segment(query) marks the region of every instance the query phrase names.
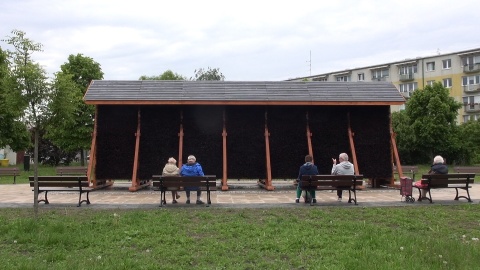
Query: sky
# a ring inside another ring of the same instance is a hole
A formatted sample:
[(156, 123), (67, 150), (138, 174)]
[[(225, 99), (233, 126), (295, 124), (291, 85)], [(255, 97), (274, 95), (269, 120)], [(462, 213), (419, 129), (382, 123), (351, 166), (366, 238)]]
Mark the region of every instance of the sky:
[[(414, 58), (480, 48), (480, 20), (478, 14), (480, 10), (480, 0), (405, 0), (401, 1), (391, 0), (376, 1), (370, 0), (305, 1), (263, 0), (224, 1), (208, 0), (195, 1), (177, 0), (173, 1), (75, 0), (0, 0), (0, 39), (6, 39), (14, 29), (26, 32), (26, 37), (43, 45), (43, 51), (34, 53), (33, 59), (44, 67), (50, 77), (67, 61), (69, 55), (83, 54), (99, 63), (107, 80), (137, 80), (141, 75), (154, 76), (169, 70), (191, 79), (197, 69), (218, 68), (228, 81), (278, 81), (324, 73), (374, 65)], [(1, 49), (12, 49), (7, 43), (0, 41)]]

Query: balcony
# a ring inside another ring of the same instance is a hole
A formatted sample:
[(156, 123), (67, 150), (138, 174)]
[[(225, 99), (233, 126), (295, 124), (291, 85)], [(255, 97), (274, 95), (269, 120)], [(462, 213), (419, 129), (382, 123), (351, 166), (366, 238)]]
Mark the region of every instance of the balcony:
[(463, 86), (463, 89), (465, 93), (471, 93), (480, 92), (480, 84), (470, 84), (472, 85), (467, 85)]
[(410, 74), (400, 74), (400, 81), (409, 81), (414, 80), (414, 74), (412, 73), (408, 73)]
[(480, 71), (480, 63), (476, 63), (476, 64), (469, 65), (465, 65), (464, 68), (464, 73), (472, 73)]
[(465, 112), (471, 113), (476, 112), (480, 112), (480, 104), (476, 103), (472, 104), (464, 105)]

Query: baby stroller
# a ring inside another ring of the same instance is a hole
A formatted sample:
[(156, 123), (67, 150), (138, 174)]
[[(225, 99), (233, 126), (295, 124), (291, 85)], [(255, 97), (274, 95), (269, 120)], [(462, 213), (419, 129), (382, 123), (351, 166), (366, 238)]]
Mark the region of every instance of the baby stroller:
[(406, 202), (411, 202), (411, 203), (415, 202), (415, 198), (412, 196), (412, 192), (413, 186), (412, 188), (413, 181), (411, 178), (407, 177), (401, 177), (400, 180), (400, 195), (402, 196), (402, 200), (404, 196)]

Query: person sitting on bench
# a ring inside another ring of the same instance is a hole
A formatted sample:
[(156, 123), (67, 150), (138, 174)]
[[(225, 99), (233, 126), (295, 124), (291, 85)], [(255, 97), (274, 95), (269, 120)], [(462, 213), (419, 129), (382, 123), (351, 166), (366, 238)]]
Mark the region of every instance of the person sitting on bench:
[[(442, 156), (438, 155), (434, 157), (433, 164), (430, 169), (428, 173), (429, 174), (448, 174), (448, 167), (444, 164), (445, 162)], [(420, 180), (415, 182), (414, 186), (418, 188), (424, 188), (427, 187), (421, 184), (422, 179)], [(426, 196), (426, 191), (425, 189), (421, 189), (420, 192), (421, 198), (427, 197)]]
[[(201, 166), (196, 160), (195, 156), (191, 155), (189, 155), (187, 159), (187, 164), (183, 164), (180, 173), (181, 176), (204, 176), (203, 170)], [(201, 193), (202, 193), (199, 187), (184, 187), (186, 194), (187, 199), (185, 203), (190, 204), (190, 191), (197, 191), (197, 197), (196, 204), (204, 204), (204, 203), (201, 199)]]
[[(331, 173), (333, 175), (354, 175), (354, 168), (353, 164), (348, 161), (348, 155), (345, 153), (341, 153), (339, 156), (339, 164), (337, 164), (337, 160), (333, 158), (332, 157), (333, 165)], [(337, 199), (340, 203), (342, 200), (342, 195), (343, 191), (340, 186), (339, 188), (341, 189), (337, 189), (337, 193), (338, 199)]]
[[(310, 155), (306, 155), (305, 158), (305, 163), (300, 167), (299, 172), (297, 179), (298, 184), (296, 194), (296, 201), (294, 202), (298, 203), (302, 192), (302, 188), (300, 185), (300, 179), (301, 181), (303, 175), (317, 175), (319, 174), (317, 166), (313, 164), (313, 157)], [(316, 204), (316, 193), (314, 189), (305, 192), (305, 202), (309, 202), (308, 200), (308, 196), (307, 192), (310, 192), (311, 197), (310, 198), (314, 204), (315, 202)]]

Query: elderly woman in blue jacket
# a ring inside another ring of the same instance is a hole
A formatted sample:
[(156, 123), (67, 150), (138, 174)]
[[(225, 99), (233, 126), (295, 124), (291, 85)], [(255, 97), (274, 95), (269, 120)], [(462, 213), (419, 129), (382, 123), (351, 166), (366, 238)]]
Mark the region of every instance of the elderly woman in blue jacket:
[[(196, 160), (195, 156), (191, 155), (189, 155), (187, 159), (187, 164), (183, 164), (181, 168), (180, 175), (183, 176), (204, 176), (204, 174), (201, 166)], [(204, 203), (201, 199), (201, 190), (199, 190), (199, 187), (185, 187), (186, 195), (187, 199), (185, 203), (190, 204), (190, 191), (197, 191), (197, 197), (196, 204), (204, 204)]]

